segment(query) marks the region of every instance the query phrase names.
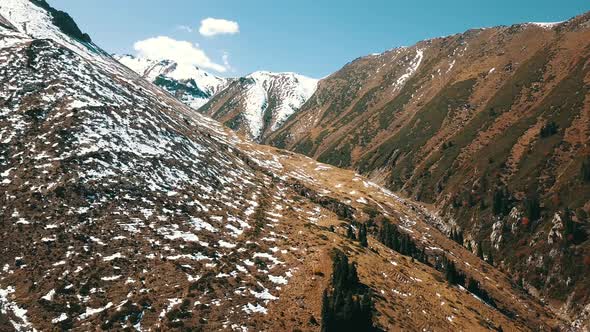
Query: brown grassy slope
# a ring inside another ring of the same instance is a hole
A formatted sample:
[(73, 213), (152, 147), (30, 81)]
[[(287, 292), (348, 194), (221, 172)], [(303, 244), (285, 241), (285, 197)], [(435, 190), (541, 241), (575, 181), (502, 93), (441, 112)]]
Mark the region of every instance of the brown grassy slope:
[[(273, 327), (292, 329), (312, 316), (317, 319), (321, 306), (321, 293), (326, 286), (331, 272), (329, 254), (332, 248), (339, 248), (358, 264), (361, 281), (369, 286), (377, 297), (376, 304), (378, 325), (388, 331), (401, 329), (416, 330), (426, 329), (443, 330), (488, 330), (501, 326), (506, 330), (544, 329), (544, 323), (553, 326), (556, 322), (546, 307), (539, 307), (534, 300), (517, 289), (506, 276), (445, 237), (425, 222), (428, 217), (421, 209), (351, 172), (327, 167), (303, 157), (279, 152), (279, 160), (287, 173), (293, 172), (303, 178), (314, 179), (305, 186), (350, 205), (355, 209), (354, 219), (358, 222), (368, 221), (369, 217), (364, 211), (375, 210), (395, 223), (405, 228), (420, 247), (425, 247), (431, 259), (445, 252), (457, 264), (459, 269), (482, 283), (483, 287), (490, 292), (500, 308), (507, 309), (504, 314), (481, 302), (465, 291), (449, 286), (441, 273), (426, 265), (416, 262), (385, 247), (373, 238), (369, 238), (369, 249), (360, 247), (358, 242), (344, 238), (346, 222), (323, 208), (316, 226), (310, 227), (303, 224), (295, 227), (288, 236), (290, 242), (306, 248), (306, 258), (293, 280), (284, 290), (288, 295), (279, 299), (275, 310), (271, 305), (270, 316), (264, 320)], [(289, 307), (296, 311), (296, 321), (289, 320)], [(335, 233), (329, 232), (327, 226), (335, 226)], [(316, 330), (311, 325), (308, 330)]]
[[(8, 266), (0, 275), (0, 288), (14, 287), (16, 291), (9, 296), (11, 303), (27, 309), (28, 320), (39, 330), (49, 330), (57, 325), (49, 322), (63, 312), (72, 318), (66, 322), (77, 331), (130, 327), (134, 321), (131, 315), (141, 313), (141, 326), (177, 330), (188, 328), (211, 330), (232, 330), (242, 328), (273, 331), (279, 329), (310, 331), (319, 330), (322, 291), (328, 286), (331, 272), (330, 252), (337, 247), (358, 264), (361, 282), (370, 287), (375, 295), (375, 324), (385, 330), (487, 331), (501, 326), (504, 330), (517, 331), (549, 330), (561, 323), (549, 309), (525, 294), (503, 274), (453, 242), (425, 222), (428, 217), (420, 208), (397, 197), (351, 172), (328, 167), (307, 158), (244, 142), (239, 148), (267, 188), (259, 197), (253, 228), (237, 238), (224, 238), (219, 234), (195, 233), (212, 246), (205, 247), (189, 241), (162, 236), (157, 230), (175, 224), (177, 231), (191, 233), (191, 227), (179, 217), (163, 220), (155, 216), (147, 217), (134, 213), (123, 216), (96, 209), (93, 213), (94, 223), (83, 223), (70, 230), (64, 229), (56, 242), (48, 245), (42, 241), (52, 230), (44, 230), (38, 222), (19, 226), (28, 236), (12, 231), (12, 218), (4, 224), (2, 240), (12, 245), (3, 251), (2, 265)], [(459, 269), (479, 281), (495, 300), (499, 310), (480, 301), (464, 290), (448, 285), (441, 272), (386, 248), (373, 238), (369, 237), (369, 248), (364, 248), (344, 236), (347, 223), (330, 205), (319, 204), (288, 185), (292, 181), (303, 184), (306, 188), (347, 206), (355, 211), (352, 217), (355, 222), (368, 222), (367, 210), (373, 211), (405, 229), (419, 246), (425, 248), (432, 262), (443, 253), (456, 262)], [(248, 291), (261, 292), (266, 289), (278, 299), (264, 301), (268, 314), (246, 313), (243, 308), (256, 301)], [(269, 275), (279, 276), (292, 274), (286, 285), (268, 283)], [(216, 253), (217, 259), (201, 261), (190, 256), (199, 253), (210, 255)], [(131, 236), (119, 228), (130, 223), (140, 231)], [(58, 225), (73, 224), (72, 217), (51, 218)], [(255, 259), (257, 253), (269, 253), (282, 263), (276, 264), (267, 258)], [(228, 250), (214, 244), (224, 240), (234, 243), (238, 247)], [(245, 268), (244, 272), (234, 276), (233, 267), (239, 265)], [(104, 311), (77, 318), (92, 310), (106, 307)], [(44, 299), (53, 288), (56, 292), (50, 301)], [(122, 256), (111, 260), (104, 259), (117, 253)], [(245, 260), (254, 260), (255, 266), (246, 265)], [(132, 201), (127, 201), (129, 210), (134, 210)], [(217, 204), (214, 198), (205, 204)], [(270, 173), (276, 180), (268, 181)], [(181, 198), (176, 204), (182, 206)]]
[[(502, 273), (473, 256), (426, 223), (429, 214), (352, 172), (332, 168), (306, 157), (267, 146), (254, 145), (214, 121), (200, 115), (160, 89), (107, 58), (81, 57), (53, 40), (31, 38), (1, 30), (0, 39), (11, 38), (16, 42), (0, 49), (1, 94), (12, 96), (4, 105), (0, 127), (7, 140), (0, 144), (0, 244), (0, 327), (42, 331), (61, 330), (87, 331), (108, 330), (238, 330), (319, 329), (319, 296), (330, 277), (329, 252), (338, 247), (358, 262), (361, 281), (376, 293), (375, 323), (383, 329), (429, 327), (446, 330), (478, 330), (501, 326), (510, 330), (547, 330), (561, 323), (548, 308), (527, 296)], [(440, 272), (385, 249), (370, 237), (370, 250), (344, 239), (344, 226), (367, 222), (373, 235), (378, 225), (369, 223), (371, 213), (401, 226), (427, 254), (433, 267), (444, 252), (469, 276), (477, 279), (497, 303), (497, 310), (473, 298), (469, 293), (446, 285)]]
[[(590, 14), (585, 14), (552, 28), (544, 28), (529, 24), (474, 30), (462, 34), (420, 42), (414, 46), (357, 59), (321, 82), (317, 92), (290, 121), (268, 139), (267, 143), (306, 154), (326, 163), (356, 169), (391, 189), (398, 190), (421, 201), (434, 204), (447, 217), (449, 226), (464, 229), (474, 249), (479, 242), (501, 260), (500, 265), (511, 273), (515, 281), (522, 282), (534, 293), (542, 289), (541, 294), (579, 308), (589, 301), (590, 279), (581, 277), (589, 272), (590, 250), (588, 242), (576, 243), (566, 240), (550, 243), (548, 236), (557, 212), (562, 218), (566, 207), (574, 211), (574, 219), (581, 229), (588, 229), (585, 216), (590, 209), (590, 186), (581, 180), (580, 169), (582, 162), (589, 156), (590, 110)], [(493, 194), (500, 187), (507, 188), (514, 214), (522, 216), (524, 198), (540, 195), (542, 211), (541, 219), (519, 228), (520, 220), (506, 217), (498, 219), (492, 214)], [(550, 137), (540, 137), (540, 128), (554, 122), (559, 129)], [(421, 51), (424, 57), (415, 71), (409, 69), (414, 67)]]

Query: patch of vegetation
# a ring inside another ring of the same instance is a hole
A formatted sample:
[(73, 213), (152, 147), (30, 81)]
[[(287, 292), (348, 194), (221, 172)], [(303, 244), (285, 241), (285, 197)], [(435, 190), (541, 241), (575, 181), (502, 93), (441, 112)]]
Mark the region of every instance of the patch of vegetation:
[(376, 218), (379, 214), (379, 211), (376, 206), (372, 205), (365, 205), (362, 211), (365, 213), (372, 219)]
[(332, 91), (333, 94), (331, 99), (332, 101), (322, 116), (321, 121), (325, 123), (333, 119), (339, 118), (340, 114), (350, 106), (356, 97), (358, 92), (363, 86), (364, 81), (369, 73), (362, 71), (355, 71), (353, 66), (346, 66), (339, 72), (346, 83), (340, 89)]
[(558, 130), (558, 125), (553, 121), (551, 121), (543, 126), (540, 131), (540, 137), (542, 138), (546, 138), (554, 135), (557, 134)]
[(352, 225), (349, 224), (347, 227), (347, 238), (351, 239), (351, 240), (355, 241), (357, 238), (356, 236), (353, 228)]
[(524, 200), (525, 215), (529, 218), (529, 220), (533, 222), (539, 220), (541, 216), (541, 208), (539, 198), (536, 194), (532, 194)]
[[(583, 68), (584, 60), (574, 69), (573, 69), (568, 76), (558, 83), (556, 87), (548, 94), (540, 104), (541, 106), (535, 110), (535, 115), (540, 114), (547, 119), (548, 123), (555, 123), (550, 127), (563, 128), (569, 128), (573, 120), (576, 116), (583, 108), (585, 97), (590, 90), (584, 83), (584, 78), (589, 70)], [(556, 130), (554, 134), (537, 141), (527, 154), (524, 155), (519, 165), (520, 167), (514, 177), (516, 181), (512, 185), (515, 190), (526, 190), (536, 186), (542, 188), (545, 181), (548, 185), (555, 180), (552, 177), (544, 180), (541, 177), (542, 173), (551, 170), (552, 166), (551, 162), (552, 156), (559, 152), (560, 146), (564, 145), (563, 139), (565, 130)], [(528, 126), (537, 118), (529, 120), (526, 125)], [(567, 177), (576, 175), (571, 173)], [(566, 176), (561, 178), (566, 181)], [(549, 133), (553, 130), (549, 129)]]
[(379, 86), (374, 87), (365, 93), (354, 105), (349, 113), (342, 117), (337, 120), (335, 126), (343, 126), (349, 123), (353, 120), (367, 111), (369, 104), (379, 90)]
[(183, 94), (187, 94), (194, 97), (199, 98), (208, 98), (211, 96), (198, 88), (194, 80), (191, 80), (185, 84), (168, 78), (162, 75), (160, 75), (155, 79), (154, 83), (159, 86), (170, 92), (173, 92), (178, 95)]
[(521, 96), (523, 89), (532, 87), (533, 83), (542, 81), (547, 65), (551, 58), (550, 50), (546, 49), (542, 49), (529, 59), (520, 65), (512, 77), (504, 83), (504, 84), (495, 94), (486, 107), (489, 113), (497, 115), (510, 110), (513, 105)]
[(465, 274), (458, 270), (457, 269), (454, 263), (445, 256), (443, 256), (442, 265), (443, 263), (445, 277), (448, 283), (452, 285), (458, 285), (462, 286), (488, 304), (493, 307), (498, 308), (493, 298), (489, 295), (485, 289), (483, 289), (478, 281), (472, 278), (467, 278)]
[(339, 143), (337, 143), (329, 148), (322, 154), (318, 157), (318, 161), (330, 164), (339, 167), (345, 168), (351, 166), (351, 143), (346, 143), (339, 147), (337, 147)]
[(192, 317), (192, 313), (190, 309), (190, 300), (185, 299), (178, 308), (175, 308), (171, 310), (165, 315), (168, 320), (168, 327), (181, 327), (185, 324), (181, 321)]
[(237, 115), (230, 119), (224, 122), (224, 125), (231, 129), (236, 130), (238, 130), (242, 124), (243, 123), (241, 114), (237, 114)]
[[(427, 162), (428, 166), (437, 163), (437, 167), (426, 181), (425, 186), (427, 192), (434, 192), (437, 187), (444, 183), (447, 186), (460, 185), (464, 179), (465, 173), (452, 171), (456, 159), (463, 149), (474, 141), (479, 133), (486, 130), (494, 123), (497, 116), (511, 109), (514, 104), (521, 96), (524, 90), (542, 79), (547, 64), (550, 59), (550, 54), (548, 50), (543, 49), (521, 65), (512, 76), (494, 95), (487, 104), (484, 111), (478, 113), (460, 130), (452, 138), (453, 145), (449, 146), (442, 152), (434, 152)], [(517, 139), (533, 124), (534, 118), (521, 122), (506, 130), (502, 136), (492, 144), (486, 147), (472, 157), (474, 166), (479, 168), (493, 180), (497, 177), (498, 170), (503, 164)]]
[(501, 216), (507, 215), (510, 212), (512, 203), (511, 197), (506, 188), (504, 187), (500, 187), (495, 190), (493, 196), (493, 201), (492, 208), (494, 215)]
[(428, 264), (428, 261), (424, 249), (418, 249), (418, 248), (412, 239), (408, 234), (400, 232), (395, 225), (387, 221), (383, 221), (377, 239), (383, 244), (389, 248), (403, 255), (411, 257), (423, 263)]
[(32, 108), (25, 111), (26, 115), (37, 124), (45, 120), (46, 119), (49, 112), (49, 110), (45, 110), (41, 108)]
[(411, 100), (413, 95), (419, 87), (421, 82), (430, 72), (434, 63), (436, 63), (436, 58), (421, 65), (421, 69), (405, 83), (398, 95), (381, 109), (379, 113), (379, 121), (380, 129), (385, 129), (389, 127), (396, 113), (403, 111), (404, 106)]
[(100, 327), (104, 330), (109, 330), (113, 329), (117, 325), (124, 325), (125, 322), (129, 321), (132, 325), (136, 325), (141, 319), (143, 315), (143, 310), (138, 306), (134, 304), (129, 301), (127, 301), (120, 309), (113, 312), (108, 318)]
[(247, 235), (250, 237), (255, 238), (259, 236), (266, 223), (265, 218), (265, 212), (268, 208), (268, 197), (267, 192), (263, 193), (258, 201), (258, 205), (255, 210), (253, 217), (254, 221), (254, 226), (252, 229), (248, 230)]
[(295, 147), (294, 151), (298, 153), (304, 154), (309, 156), (311, 151), (314, 147), (314, 143), (309, 136), (305, 138)]
[(566, 244), (573, 244), (578, 245), (582, 243), (588, 239), (588, 236), (585, 231), (581, 222), (576, 222), (572, 219), (573, 213), (570, 209), (566, 209), (563, 214), (564, 231), (563, 233)]
[(366, 224), (359, 224), (358, 239), (362, 247), (368, 247), (367, 234), (367, 228)]
[(314, 141), (315, 145), (320, 145), (324, 138), (330, 134), (330, 131), (328, 129), (324, 129), (318, 136)]
[(323, 294), (322, 305), (322, 313), (321, 332), (352, 331), (379, 331), (373, 325), (372, 319), (373, 311), (373, 304), (370, 290), (359, 281), (355, 263), (349, 263), (348, 257), (338, 249), (333, 255), (333, 264), (332, 287), (325, 290)]
[(263, 113), (263, 131), (271, 126), (271, 124), (273, 116), (273, 110), (277, 109), (278, 104), (278, 100), (275, 96), (271, 94), (271, 96), (268, 101)]
[(301, 196), (306, 198), (315, 203), (334, 213), (343, 220), (350, 221), (354, 221), (354, 213), (357, 210), (349, 205), (343, 203), (338, 200), (327, 196), (321, 195), (297, 181), (290, 184), (293, 190)]
[(329, 129), (325, 129), (314, 139), (312, 139), (312, 135), (309, 135), (304, 138), (294, 147), (294, 151), (300, 153), (304, 154), (310, 157), (314, 155), (319, 147), (323, 141), (330, 133)]
[(273, 137), (268, 141), (270, 145), (271, 145), (278, 148), (285, 149), (287, 145), (286, 144), (287, 138), (290, 136), (288, 128), (292, 125), (285, 127), (282, 128), (284, 129), (279, 129), (278, 134)]
[(587, 157), (586, 160), (583, 161), (581, 168), (581, 175), (583, 182), (588, 183), (590, 183), (590, 157)]
[(464, 235), (462, 230), (451, 230), (450, 238), (455, 242), (463, 246), (464, 240)]

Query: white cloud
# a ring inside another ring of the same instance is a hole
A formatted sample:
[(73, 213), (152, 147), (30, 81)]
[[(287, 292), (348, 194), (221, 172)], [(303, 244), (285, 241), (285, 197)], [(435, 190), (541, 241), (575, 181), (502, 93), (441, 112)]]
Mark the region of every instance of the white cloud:
[(199, 48), (198, 44), (193, 44), (187, 41), (180, 41), (164, 36), (159, 36), (136, 42), (133, 47), (137, 52), (139, 57), (157, 60), (161, 60), (166, 59), (175, 61), (181, 65), (194, 65), (203, 68), (211, 69), (220, 72), (225, 72), (228, 68), (225, 66), (214, 62), (208, 57), (204, 51)]
[(230, 64), (229, 61), (229, 54), (228, 52), (224, 52), (222, 56), (222, 60), (224, 65), (226, 69), (234, 71)]
[(221, 34), (234, 34), (239, 33), (239, 26), (237, 22), (227, 20), (223, 19), (207, 18), (201, 21), (201, 25), (199, 29), (199, 33), (204, 36), (209, 37)]
[(189, 26), (184, 25), (181, 25), (177, 26), (177, 29), (188, 32), (188, 33), (192, 33), (193, 31), (193, 29)]

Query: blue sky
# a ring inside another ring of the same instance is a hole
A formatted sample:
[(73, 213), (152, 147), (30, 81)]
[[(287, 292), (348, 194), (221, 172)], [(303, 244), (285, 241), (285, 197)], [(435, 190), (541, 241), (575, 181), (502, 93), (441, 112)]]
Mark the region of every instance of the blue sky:
[[(163, 35), (177, 41), (187, 41), (198, 46), (212, 62), (222, 65), (224, 53), (232, 68), (220, 76), (238, 76), (257, 70), (292, 71), (317, 78), (330, 74), (357, 57), (399, 46), (411, 45), (419, 40), (462, 32), (470, 28), (512, 24), (520, 22), (548, 22), (561, 21), (590, 10), (590, 2), (586, 0), (497, 0), (493, 1), (471, 0), (417, 0), (412, 1), (386, 0), (363, 1), (333, 0), (229, 0), (48, 0), (54, 7), (69, 12), (84, 31), (89, 33), (95, 42), (111, 53), (135, 53), (134, 42)], [(239, 23), (239, 33), (206, 37), (198, 33), (200, 21), (208, 17), (230, 20)], [(191, 27), (193, 31), (178, 29), (180, 25)]]

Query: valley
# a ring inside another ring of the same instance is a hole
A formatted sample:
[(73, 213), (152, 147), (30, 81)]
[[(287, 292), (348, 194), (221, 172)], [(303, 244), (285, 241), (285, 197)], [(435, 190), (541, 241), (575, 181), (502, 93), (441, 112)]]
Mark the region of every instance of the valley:
[(589, 14), (555, 25), (528, 24), (471, 31), (357, 59), (339, 71), (319, 81), (294, 73), (256, 72), (241, 78), (220, 78), (198, 68), (175, 62), (110, 55), (83, 33), (68, 14), (56, 10), (43, 0), (3, 0), (0, 10), (0, 241), (0, 331), (106, 330), (145, 331), (319, 331), (347, 320), (373, 331), (582, 331), (588, 328), (588, 296), (587, 185), (584, 168), (588, 153)]

